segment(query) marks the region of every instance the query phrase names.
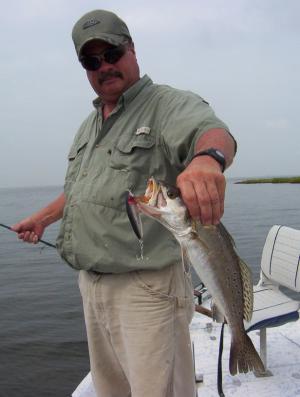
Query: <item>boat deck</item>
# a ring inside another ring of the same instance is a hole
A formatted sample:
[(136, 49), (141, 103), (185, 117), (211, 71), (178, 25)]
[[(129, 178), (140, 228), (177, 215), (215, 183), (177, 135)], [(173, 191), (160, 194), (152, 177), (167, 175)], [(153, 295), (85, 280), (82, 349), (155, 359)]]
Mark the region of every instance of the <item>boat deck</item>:
[[(272, 372), (273, 376), (258, 378), (252, 373), (231, 376), (228, 370), (230, 339), (229, 329), (225, 327), (224, 337), (223, 366), (223, 390), (226, 397), (232, 396), (237, 397), (251, 396), (264, 397), (291, 397), (300, 396), (300, 321), (298, 321), (275, 328), (269, 328), (267, 331), (267, 344), (268, 350), (267, 354), (268, 364), (268, 369)], [(218, 397), (217, 384), (217, 365), (220, 333), (221, 329), (221, 325), (217, 323), (213, 323), (208, 317), (196, 313), (190, 327), (191, 337), (194, 344), (196, 373), (203, 375), (203, 382), (197, 384), (198, 388), (198, 397)], [(71, 397), (96, 397), (90, 375), (89, 373), (73, 393)], [(258, 351), (259, 351), (259, 338), (258, 331), (253, 331), (249, 334)]]
[[(267, 333), (267, 367), (272, 372), (273, 376), (259, 378), (252, 373), (231, 376), (228, 369), (230, 342), (229, 328), (225, 327), (224, 337), (223, 366), (223, 389), (225, 396), (244, 397), (244, 396), (273, 397), (291, 397), (300, 396), (300, 321), (273, 328), (268, 328)], [(203, 383), (198, 383), (198, 396), (213, 397), (218, 396), (217, 385), (217, 362), (221, 325), (216, 323), (212, 323), (209, 319), (196, 313), (190, 328), (192, 341), (194, 342), (196, 369), (196, 374), (203, 374)], [(259, 351), (259, 331), (252, 331), (249, 334), (257, 350)]]

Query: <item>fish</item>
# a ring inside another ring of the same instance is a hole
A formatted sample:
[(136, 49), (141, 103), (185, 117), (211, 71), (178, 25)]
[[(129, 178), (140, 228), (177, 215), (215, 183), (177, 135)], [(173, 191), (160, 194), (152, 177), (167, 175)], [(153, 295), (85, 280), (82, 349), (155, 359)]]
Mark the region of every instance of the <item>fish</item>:
[[(213, 319), (219, 321), (227, 323), (231, 334), (231, 341), (229, 363), (229, 370), (231, 375), (253, 371), (260, 373), (265, 373), (264, 365), (250, 338), (245, 330), (243, 320), (250, 321), (252, 316), (253, 308), (253, 288), (251, 272), (247, 265), (239, 256), (236, 251), (233, 239), (223, 224), (204, 226), (192, 220), (186, 207), (181, 199), (179, 189), (162, 181), (156, 181), (153, 177), (148, 180), (145, 195), (134, 196), (131, 192), (129, 196), (130, 205), (135, 206), (139, 213), (143, 214), (159, 222), (172, 233), (180, 245), (184, 263), (192, 266), (212, 297), (212, 309)], [(135, 227), (137, 231), (139, 227), (136, 222), (137, 212), (134, 210), (135, 216), (129, 215), (132, 224), (136, 223)]]

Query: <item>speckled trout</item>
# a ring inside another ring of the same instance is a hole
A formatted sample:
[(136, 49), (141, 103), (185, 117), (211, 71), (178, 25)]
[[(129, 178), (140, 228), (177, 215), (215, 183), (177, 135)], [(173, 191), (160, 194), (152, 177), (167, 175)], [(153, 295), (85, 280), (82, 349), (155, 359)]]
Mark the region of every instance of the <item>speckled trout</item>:
[[(238, 372), (244, 373), (254, 370), (258, 372), (264, 372), (264, 366), (251, 340), (245, 331), (243, 320), (250, 321), (253, 309), (253, 289), (251, 273), (247, 266), (236, 253), (233, 240), (223, 225), (209, 226), (203, 226), (191, 220), (186, 207), (180, 197), (179, 190), (162, 182), (158, 182), (152, 177), (148, 182), (145, 194), (141, 196), (130, 196), (129, 201), (136, 206), (138, 213), (142, 213), (158, 221), (173, 234), (181, 246), (183, 259), (191, 264), (201, 280), (205, 285), (212, 297), (213, 304), (212, 308), (213, 318), (224, 321), (228, 324), (231, 332), (231, 343), (229, 365), (230, 374), (234, 375)], [(140, 228), (136, 222), (136, 229)]]

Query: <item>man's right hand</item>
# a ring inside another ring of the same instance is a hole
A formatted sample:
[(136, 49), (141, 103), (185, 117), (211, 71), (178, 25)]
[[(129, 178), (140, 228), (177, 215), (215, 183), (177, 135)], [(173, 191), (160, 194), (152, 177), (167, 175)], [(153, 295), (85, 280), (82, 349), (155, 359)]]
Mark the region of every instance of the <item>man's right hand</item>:
[(66, 200), (64, 193), (61, 193), (56, 199), (47, 206), (30, 216), (17, 223), (10, 228), (17, 233), (19, 238), (23, 241), (36, 244), (42, 236), (46, 227), (51, 224), (62, 218), (65, 204)]
[(39, 220), (34, 217), (35, 216), (31, 216), (24, 219), (18, 223), (12, 226), (10, 228), (18, 234), (18, 238), (26, 242), (36, 244), (42, 236), (44, 232), (46, 226)]

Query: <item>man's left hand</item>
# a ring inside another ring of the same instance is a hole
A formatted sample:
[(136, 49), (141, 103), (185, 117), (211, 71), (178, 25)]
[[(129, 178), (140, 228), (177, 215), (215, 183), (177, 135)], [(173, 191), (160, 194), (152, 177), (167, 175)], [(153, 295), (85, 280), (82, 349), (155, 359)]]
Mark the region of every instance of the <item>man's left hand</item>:
[(226, 181), (219, 164), (212, 158), (207, 156), (195, 157), (184, 171), (177, 176), (177, 187), (180, 189), (182, 198), (192, 218), (196, 220), (200, 220), (201, 224), (205, 225), (218, 224), (224, 212), (224, 205)]

